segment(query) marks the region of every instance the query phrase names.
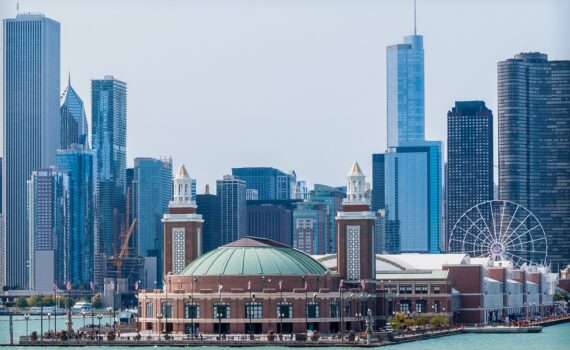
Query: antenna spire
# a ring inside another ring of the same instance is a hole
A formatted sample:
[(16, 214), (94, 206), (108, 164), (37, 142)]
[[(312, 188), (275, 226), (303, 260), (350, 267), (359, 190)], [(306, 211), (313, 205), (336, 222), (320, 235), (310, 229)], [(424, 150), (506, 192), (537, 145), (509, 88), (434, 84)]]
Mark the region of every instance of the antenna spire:
[(71, 86), (70, 81), (70, 71), (68, 71), (68, 86)]
[(416, 0), (414, 0), (414, 35), (416, 35)]
[(17, 14), (19, 14), (19, 2), (17, 2)]

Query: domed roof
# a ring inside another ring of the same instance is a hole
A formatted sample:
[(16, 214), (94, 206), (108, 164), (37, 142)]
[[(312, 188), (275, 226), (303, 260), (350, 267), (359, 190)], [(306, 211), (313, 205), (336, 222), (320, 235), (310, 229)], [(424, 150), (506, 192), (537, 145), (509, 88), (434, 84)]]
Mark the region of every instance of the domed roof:
[(254, 237), (246, 237), (239, 240), (220, 247), (206, 254), (192, 262), (182, 271), (180, 275), (193, 276), (242, 275), (319, 275), (324, 274), (328, 271), (323, 265), (308, 255), (300, 251), (283, 244), (271, 240)]

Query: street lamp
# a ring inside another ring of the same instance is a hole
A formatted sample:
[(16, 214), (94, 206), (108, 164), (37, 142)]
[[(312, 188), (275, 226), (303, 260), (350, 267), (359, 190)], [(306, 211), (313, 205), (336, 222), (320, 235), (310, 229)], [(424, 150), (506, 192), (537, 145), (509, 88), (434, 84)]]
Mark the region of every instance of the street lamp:
[(220, 311), (220, 307), (222, 306), (217, 306), (217, 315), (216, 315), (218, 319), (219, 336), (218, 340), (221, 341), (221, 325), (222, 313)]
[(51, 316), (51, 312), (49, 312), (47, 316), (48, 316), (48, 333), (52, 332), (51, 331), (51, 321), (50, 323)]
[(84, 311), (80, 312), (82, 313), (83, 319), (83, 327), (85, 330), (86, 326), (85, 318), (86, 316), (86, 312)]
[(160, 332), (161, 321), (163, 317), (163, 313), (157, 315), (157, 316), (159, 320), (158, 329), (158, 341), (161, 341), (161, 335), (160, 337), (161, 331)]
[(100, 337), (101, 331), (101, 320), (103, 316), (102, 314), (98, 314), (97, 317), (99, 323), (98, 328), (99, 328), (98, 333), (98, 338)]
[(28, 324), (30, 316), (29, 314), (25, 314), (24, 317), (26, 321), (26, 338), (28, 339), (29, 337)]

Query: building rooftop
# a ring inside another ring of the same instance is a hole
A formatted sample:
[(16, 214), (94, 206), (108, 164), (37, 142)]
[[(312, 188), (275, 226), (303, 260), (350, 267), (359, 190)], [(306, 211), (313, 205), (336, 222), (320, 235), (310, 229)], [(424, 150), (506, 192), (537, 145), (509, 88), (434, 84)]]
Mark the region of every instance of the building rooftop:
[(399, 273), (376, 273), (376, 281), (384, 281), (411, 280), (438, 280), (447, 279), (448, 274), (449, 270), (430, 270), (426, 271), (419, 271)]
[(267, 239), (252, 237), (246, 237), (218, 248), (204, 255), (191, 263), (182, 271), (181, 275), (192, 276), (244, 275), (321, 275), (327, 273), (327, 269), (312, 257), (300, 251), (283, 244)]

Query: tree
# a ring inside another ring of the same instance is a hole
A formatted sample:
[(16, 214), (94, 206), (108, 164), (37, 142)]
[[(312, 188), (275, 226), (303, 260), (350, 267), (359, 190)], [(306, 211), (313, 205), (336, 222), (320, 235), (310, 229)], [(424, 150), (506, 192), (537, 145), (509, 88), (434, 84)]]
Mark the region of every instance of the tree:
[(404, 328), (405, 324), (404, 323), (405, 317), (403, 313), (396, 313), (390, 320), (390, 325), (393, 329), (397, 330), (398, 329)]
[(102, 301), (100, 295), (96, 295), (92, 298), (92, 302), (93, 308), (101, 308), (102, 306)]
[(28, 300), (29, 305), (32, 306), (41, 306), (42, 298), (38, 295), (32, 295)]
[(19, 308), (25, 308), (29, 306), (27, 299), (24, 297), (18, 297), (16, 302), (16, 306)]
[(428, 320), (427, 318), (423, 316), (420, 316), (416, 318), (416, 322), (418, 326), (424, 327), (428, 322)]
[(438, 326), (445, 325), (449, 322), (448, 321), (446, 317), (440, 316), (439, 315), (431, 318), (430, 323), (434, 326)]
[(554, 301), (564, 301), (568, 302), (570, 298), (569, 297), (568, 292), (564, 291), (565, 290), (560, 290), (553, 296)]
[(43, 305), (46, 306), (55, 306), (55, 300), (54, 296), (50, 295), (47, 295), (43, 296)]

